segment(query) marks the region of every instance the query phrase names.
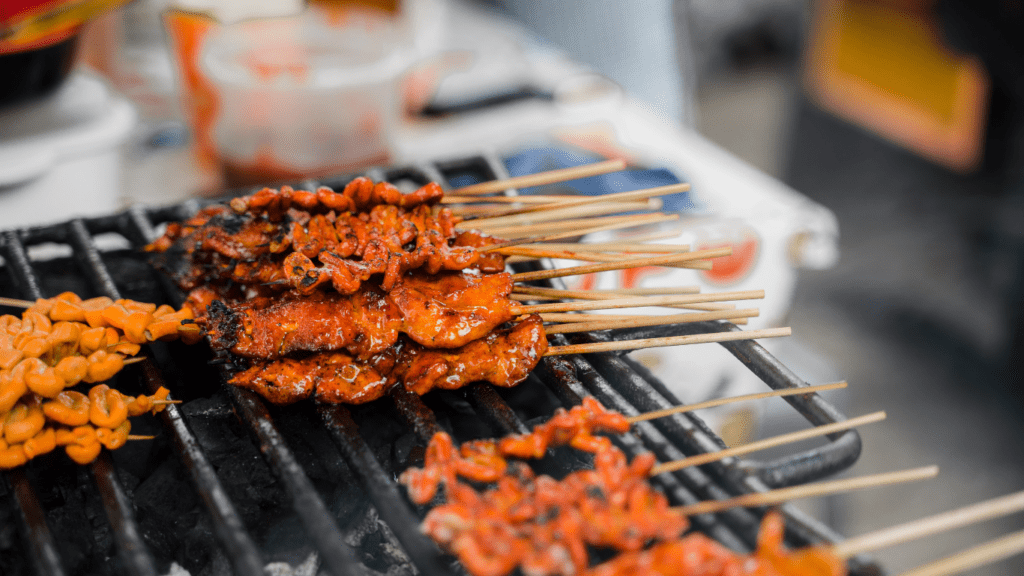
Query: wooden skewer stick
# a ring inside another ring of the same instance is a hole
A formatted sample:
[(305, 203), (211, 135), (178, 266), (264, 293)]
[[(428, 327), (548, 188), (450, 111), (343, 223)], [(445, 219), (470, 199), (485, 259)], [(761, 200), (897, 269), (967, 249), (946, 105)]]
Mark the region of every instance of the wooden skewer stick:
[(741, 300), (764, 299), (764, 290), (743, 291), (705, 294), (664, 295), (666, 296), (643, 296), (572, 302), (562, 302), (514, 307), (512, 311), (513, 315), (519, 315), (535, 313), (581, 311), (605, 309), (631, 308), (668, 305)]
[(141, 362), (147, 358), (144, 356), (138, 356), (140, 357), (135, 357), (127, 359), (123, 361), (123, 365), (127, 365), (134, 364), (140, 362)]
[(1011, 557), (1024, 552), (1024, 531), (1018, 531), (928, 564), (919, 567), (903, 573), (899, 576), (945, 576), (957, 574)]
[(513, 239), (524, 236), (537, 235), (543, 235), (544, 241), (583, 235), (593, 232), (646, 225), (663, 222), (678, 220), (680, 214), (670, 214), (657, 213), (651, 214), (594, 217), (535, 224), (488, 228), (485, 233), (497, 236)]
[[(524, 285), (514, 285), (513, 293), (536, 294), (538, 295), (563, 292), (577, 294), (565, 298), (590, 299), (596, 300), (603, 299), (614, 299), (632, 295), (696, 294), (700, 292), (700, 288), (696, 286), (687, 286), (668, 288), (642, 288), (601, 290), (597, 289), (582, 291), (562, 291), (546, 288)], [(691, 304), (669, 305), (663, 306), (668, 308), (687, 309), (707, 311), (724, 310), (733, 310), (737, 308), (734, 304), (722, 303), (705, 303), (701, 304)], [(553, 299), (562, 299), (561, 295)]]
[(513, 274), (512, 278), (513, 282), (519, 282), (546, 279), (569, 276), (640, 267), (672, 264), (731, 255), (732, 247), (724, 247), (685, 253), (634, 259), (627, 261), (605, 263)]
[(559, 346), (549, 346), (543, 356), (550, 356), (572, 354), (584, 354), (601, 352), (633, 350), (651, 348), (742, 340), (791, 336), (791, 331), (790, 327), (780, 328), (729, 332), (628, 340)]
[(558, 250), (581, 252), (609, 252), (613, 251), (639, 253), (667, 253), (690, 252), (690, 245), (662, 244), (649, 244), (638, 242), (602, 242), (600, 243), (553, 243), (535, 244), (531, 247), (539, 249)]
[(464, 196), (446, 195), (441, 198), (440, 204), (482, 204), (486, 203), (503, 204), (548, 204), (561, 202), (582, 197), (579, 195), (570, 195), (533, 195), (511, 196), (492, 196), (488, 197), (474, 196)]
[(782, 397), (796, 395), (805, 395), (825, 391), (846, 388), (848, 385), (846, 381), (811, 386), (788, 388), (725, 398), (716, 399), (694, 404), (680, 406), (648, 412), (627, 418), (630, 423), (634, 423), (702, 409), (711, 408), (732, 403), (776, 397)]
[(646, 199), (669, 195), (687, 191), (690, 189), (690, 185), (686, 183), (677, 184), (638, 190), (591, 196), (581, 196), (558, 202), (544, 205), (535, 205), (521, 208), (507, 209), (496, 213), (495, 217), (501, 217), (539, 212), (539, 211), (580, 209), (579, 207), (592, 204), (616, 203)]
[(594, 320), (579, 322), (566, 323), (545, 328), (547, 334), (573, 333), (660, 325), (680, 323), (686, 323), (715, 320), (726, 320), (755, 317), (760, 314), (757, 308), (730, 311), (718, 311), (678, 314), (658, 316), (637, 316), (624, 320)]
[(718, 512), (732, 508), (768, 506), (798, 499), (842, 493), (862, 489), (930, 479), (938, 475), (939, 470), (938, 466), (928, 466), (919, 468), (802, 485), (743, 495), (725, 500), (705, 501), (686, 506), (674, 507), (674, 511), (688, 516)]
[(528, 224), (605, 215), (635, 211), (649, 211), (660, 210), (663, 206), (663, 201), (659, 198), (643, 198), (636, 200), (610, 201), (599, 203), (590, 203), (582, 205), (563, 206), (559, 203), (554, 204), (534, 205), (524, 208), (494, 210), (464, 218), (455, 227), (463, 229), (468, 227), (482, 229), (514, 225)]
[[(637, 318), (637, 314), (602, 314), (558, 313), (541, 313), (541, 318), (544, 322), (555, 323), (563, 323), (567, 324), (592, 321), (630, 320)], [(668, 308), (675, 308), (679, 309), (686, 308), (707, 311), (712, 311), (735, 310), (735, 306), (728, 304), (722, 304), (723, 308), (703, 308), (706, 306), (719, 306), (716, 304), (691, 304), (687, 305), (665, 306)], [(735, 324), (746, 324), (747, 320), (745, 317), (730, 319)]]
[[(533, 246), (521, 246), (502, 249), (500, 253), (511, 256), (521, 256), (533, 259), (546, 258), (568, 259), (584, 261), (605, 262), (635, 260), (640, 254), (650, 258), (651, 253), (627, 253), (607, 251), (582, 251), (546, 249)], [(683, 254), (688, 251), (679, 251)]]
[(738, 456), (812, 438), (847, 430), (859, 426), (877, 422), (885, 419), (886, 414), (883, 410), (852, 419), (773, 437), (726, 449), (711, 453), (697, 455), (677, 461), (660, 464), (653, 467), (650, 476), (674, 471), (691, 466), (701, 465), (731, 457)]
[[(627, 221), (579, 228), (572, 228), (567, 231), (557, 232), (541, 236), (523, 237), (479, 248), (479, 252), (488, 252), (506, 247), (564, 239), (594, 233), (634, 227), (674, 220), (678, 220), (678, 214), (654, 214), (648, 215), (642, 220)], [(676, 236), (679, 232), (671, 232), (672, 236)]]
[(596, 289), (590, 290), (564, 290), (526, 285), (514, 285), (513, 293), (541, 296), (560, 299), (565, 298), (603, 300), (617, 299), (627, 295), (636, 296), (652, 295), (695, 294), (700, 292), (700, 286), (685, 286), (658, 288), (609, 289), (605, 290)]
[(495, 180), (471, 185), (453, 190), (452, 195), (458, 195), (475, 196), (500, 192), (514, 188), (525, 188), (567, 181), (624, 170), (626, 166), (626, 162), (620, 159), (616, 159), (580, 166), (543, 172), (500, 180)]
[(880, 549), (924, 537), (1017, 512), (1024, 511), (1024, 490), (1012, 494), (984, 501), (971, 505), (855, 537), (835, 545), (834, 550), (841, 558), (848, 558), (855, 555)]
[(491, 214), (480, 214), (466, 217), (454, 227), (459, 230), (473, 229), (485, 232), (492, 229), (515, 226), (530, 225), (539, 225), (545, 223), (580, 219), (586, 217), (604, 216), (629, 212), (648, 211), (656, 211), (662, 209), (662, 203), (660, 199), (647, 199), (649, 200), (626, 202), (613, 202), (576, 207), (551, 209), (546, 211), (498, 216)]
[[(547, 251), (530, 256), (510, 256), (505, 263), (536, 260), (542, 258), (550, 258), (588, 262), (632, 262), (638, 257), (634, 255), (614, 255), (591, 253), (582, 253)], [(711, 270), (714, 264), (709, 260), (698, 260), (671, 264), (665, 264), (664, 267), (690, 269)]]
[(157, 405), (179, 404), (183, 402), (180, 400), (153, 400), (150, 404)]
[(150, 435), (134, 435), (130, 434), (126, 436), (126, 440), (132, 441), (139, 440), (152, 440), (156, 438), (156, 436)]
[(33, 301), (23, 300), (19, 299), (0, 297), (0, 305), (13, 307), (24, 308), (28, 308), (32, 307), (36, 303)]

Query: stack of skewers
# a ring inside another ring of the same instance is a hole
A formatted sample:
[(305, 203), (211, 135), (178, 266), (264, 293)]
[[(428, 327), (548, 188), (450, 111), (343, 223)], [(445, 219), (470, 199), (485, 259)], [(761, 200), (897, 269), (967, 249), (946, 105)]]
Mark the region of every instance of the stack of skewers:
[[(680, 185), (588, 198), (560, 196), (517, 198), (482, 196), (507, 188), (622, 169), (619, 163), (605, 163), (528, 182), (503, 182), (467, 188), (448, 196), (434, 183), (406, 195), (390, 184), (358, 178), (340, 191), (265, 190), (205, 209), (149, 245), (155, 264), (189, 294), (182, 310), (130, 302), (83, 302), (70, 294), (30, 304), (22, 319), (5, 317), (7, 341), (0, 384), (0, 413), (4, 413), (0, 468), (20, 465), (33, 455), (63, 443), (74, 460), (87, 463), (103, 445), (112, 450), (129, 440), (127, 416), (161, 408), (168, 394), (128, 398), (101, 384), (85, 395), (65, 388), (110, 377), (147, 341), (176, 338), (194, 342), (201, 334), (234, 372), (229, 383), (256, 391), (275, 404), (290, 404), (310, 397), (319, 402), (359, 404), (372, 401), (400, 386), (422, 395), (434, 388), (453, 389), (478, 381), (512, 387), (525, 379), (542, 356), (781, 336), (789, 329), (758, 330), (569, 346), (548, 346), (546, 335), (690, 321), (731, 320), (739, 324), (758, 313), (725, 302), (764, 297), (761, 291), (701, 295), (690, 289), (571, 292), (528, 283), (564, 276), (643, 266), (674, 266), (707, 270), (728, 248), (692, 252), (687, 247), (646, 243), (570, 244), (556, 242), (593, 232), (671, 221), (674, 214), (610, 215), (659, 208), (657, 197), (686, 190)], [(519, 568), (526, 574), (845, 574), (845, 557), (878, 547), (878, 538), (862, 538), (841, 546), (789, 551), (782, 544), (782, 520), (769, 514), (755, 555), (741, 556), (698, 534), (687, 534), (687, 516), (738, 506), (766, 506), (799, 497), (933, 477), (934, 467), (796, 488), (674, 509), (645, 480), (650, 476), (875, 422), (885, 417), (880, 413), (674, 462), (656, 464), (651, 454), (630, 461), (603, 433), (622, 434), (636, 421), (665, 414), (623, 416), (587, 398), (581, 407), (558, 413), (529, 435), (456, 445), (443, 433), (432, 438), (423, 469), (409, 469), (401, 476), (415, 504), (433, 503), (422, 529), (478, 576), (501, 576)], [(523, 461), (541, 457), (555, 444), (592, 453), (596, 468), (557, 479), (535, 475)], [(1015, 496), (900, 533), (898, 540), (1024, 508), (1024, 496)], [(553, 257), (594, 263), (570, 268), (509, 274), (507, 263)], [(656, 317), (593, 315), (580, 312), (666, 305), (695, 311)], [(1021, 549), (1021, 535), (968, 555), (986, 560)], [(931, 576), (965, 569), (966, 563), (948, 563), (919, 572)], [(817, 387), (758, 395), (811, 394)]]

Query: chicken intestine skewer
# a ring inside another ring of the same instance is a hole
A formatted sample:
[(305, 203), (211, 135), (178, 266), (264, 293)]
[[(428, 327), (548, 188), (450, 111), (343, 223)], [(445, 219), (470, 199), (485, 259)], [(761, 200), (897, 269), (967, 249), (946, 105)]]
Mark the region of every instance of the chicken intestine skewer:
[(166, 399), (170, 391), (162, 387), (152, 395), (127, 396), (102, 384), (92, 388), (88, 396), (75, 391), (62, 391), (56, 399), (47, 401), (33, 394), (25, 395), (11, 410), (0, 414), (0, 470), (22, 465), (30, 459), (53, 450), (58, 445), (65, 446), (69, 457), (81, 464), (91, 462), (99, 452), (97, 444), (112, 450), (124, 445), (130, 431), (129, 418), (149, 412), (155, 414), (172, 402)]

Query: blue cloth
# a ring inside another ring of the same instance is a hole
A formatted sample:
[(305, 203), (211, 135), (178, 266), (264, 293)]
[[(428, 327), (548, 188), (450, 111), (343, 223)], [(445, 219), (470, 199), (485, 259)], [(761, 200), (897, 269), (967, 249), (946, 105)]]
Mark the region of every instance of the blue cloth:
[[(580, 179), (549, 186), (520, 189), (523, 194), (533, 194), (554, 193), (555, 187), (572, 190), (578, 193), (591, 196), (675, 184), (682, 181), (667, 169), (628, 169), (623, 171)], [(512, 177), (577, 166), (601, 161), (606, 159), (590, 153), (556, 147), (545, 147), (526, 150), (505, 159), (506, 168)], [(696, 208), (691, 194), (687, 192), (663, 197), (663, 212), (694, 212)]]

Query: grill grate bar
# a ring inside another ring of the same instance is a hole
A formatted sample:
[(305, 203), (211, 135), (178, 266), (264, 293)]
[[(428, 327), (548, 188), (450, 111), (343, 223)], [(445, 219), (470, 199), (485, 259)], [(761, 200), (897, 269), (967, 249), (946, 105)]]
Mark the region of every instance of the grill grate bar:
[[(358, 562), (354, 553), (342, 540), (342, 535), (336, 523), (274, 424), (266, 407), (252, 392), (227, 384), (228, 374), (222, 369), (226, 389), (238, 415), (247, 424), (261, 447), (261, 452), (273, 471), (284, 484), (307, 534), (314, 543), (329, 571), (337, 576), (359, 573)], [(216, 495), (208, 489), (213, 487), (204, 485), (198, 489), (205, 499), (216, 505), (211, 508), (215, 520), (225, 519), (220, 527), (228, 538), (225, 543), (240, 574), (254, 573), (249, 565), (256, 564), (256, 573), (262, 572), (262, 564), (251, 540), (245, 532), (241, 522), (222, 489)], [(139, 228), (134, 235), (149, 239), (153, 237), (153, 228), (144, 226), (149, 220), (135, 216), (132, 223)], [(208, 474), (216, 481), (215, 475), (211, 469)], [(228, 508), (218, 509), (223, 504)]]
[[(240, 517), (197, 440), (188, 428), (178, 407), (174, 405), (169, 405), (159, 414), (165, 427), (173, 433), (174, 444), (179, 456), (184, 462), (192, 478), (193, 484), (212, 517), (214, 533), (224, 547), (235, 573), (239, 575), (258, 574), (264, 569), (260, 553), (248, 533)], [(148, 359), (142, 363), (143, 377), (151, 394), (164, 383), (154, 363)]]
[[(4, 476), (9, 485), (22, 521), (22, 528), (32, 552), (33, 565), (40, 576), (61, 575), (66, 573), (60, 559), (53, 536), (46, 521), (46, 517), (39, 500), (23, 468), (5, 471)], [(24, 269), (29, 266), (27, 256), (15, 232), (4, 232), (3, 254), (9, 270)], [(11, 274), (12, 278), (23, 293), (39, 292), (38, 284), (33, 275)]]
[(509, 405), (501, 397), (493, 386), (485, 383), (477, 383), (469, 386), (467, 396), (475, 410), (505, 434), (525, 434), (531, 432), (530, 427), (526, 426)]
[(272, 420), (267, 408), (255, 393), (226, 383), (230, 375), (222, 368), (226, 389), (239, 417), (247, 424), (257, 440), (262, 454), (272, 469), (284, 485), (293, 502), (293, 506), (305, 528), (308, 537), (314, 542), (328, 571), (336, 576), (361, 574), (354, 551), (343, 540), (343, 535), (327, 508)]
[(442, 431), (432, 410), (424, 404), (419, 395), (403, 386), (393, 386), (389, 391), (389, 395), (401, 415), (421, 439), (428, 442), (435, 433)]
[[(855, 429), (828, 436), (831, 442), (821, 447), (803, 451), (766, 463), (744, 458), (742, 467), (746, 473), (758, 475), (766, 486), (774, 488), (809, 482), (837, 473), (851, 466), (859, 457), (861, 446), (860, 435)], [(772, 389), (799, 387), (808, 385), (772, 356), (757, 342), (749, 340), (722, 343), (730, 352)], [(706, 322), (612, 332), (603, 338), (643, 338), (655, 336), (690, 334), (698, 331), (711, 332), (739, 331), (737, 326), (723, 322)], [(844, 415), (816, 394), (808, 398), (801, 396), (790, 396), (783, 399), (815, 426), (846, 420)], [(601, 357), (596, 362), (597, 367), (613, 380), (633, 381), (644, 380), (638, 373), (637, 364), (624, 357)], [(655, 423), (667, 437), (686, 442), (686, 433), (677, 425), (684, 421), (677, 416), (659, 419)], [(670, 401), (656, 392), (631, 401), (645, 402), (644, 411), (670, 406)], [(581, 335), (579, 339), (594, 341), (598, 337)], [(624, 392), (633, 392), (634, 386), (626, 386)], [(692, 422), (703, 424), (698, 418), (691, 418)]]
[(34, 489), (29, 481), (23, 468), (18, 468), (7, 471), (4, 475), (11, 489), (12, 494), (17, 506), (24, 531), (31, 550), (34, 567), (39, 576), (64, 576), (65, 572), (51, 532), (47, 523), (45, 515)]
[(340, 405), (318, 404), (317, 409), (332, 438), (341, 451), (351, 469), (356, 471), (366, 492), (381, 518), (387, 523), (420, 573), (426, 576), (446, 576), (454, 573), (435, 544), (420, 532), (418, 518), (404, 502), (405, 498), (398, 488), (392, 476), (383, 469), (373, 452), (362, 436), (348, 409)]
[[(107, 454), (102, 454), (91, 464), (91, 472), (99, 490), (104, 509), (113, 528), (119, 556), (124, 566), (130, 573), (140, 576), (156, 576), (156, 570), (151, 556), (141, 540), (134, 517), (134, 512)], [(28, 296), (33, 299), (43, 298), (43, 294), (23, 244), (14, 234), (6, 236), (5, 253), (10, 258), (9, 269), (18, 284), (28, 292)], [(85, 231), (84, 223), (80, 220), (71, 222), (71, 230), (76, 231), (76, 225)]]
[[(198, 443), (185, 424), (179, 409), (174, 405), (169, 405), (160, 414), (165, 428), (171, 432), (177, 450), (192, 478), (194, 487), (204, 502), (212, 517), (214, 531), (227, 551), (227, 555), (236, 573), (241, 574), (257, 573), (263, 569), (263, 563), (257, 550), (213, 469)], [(100, 255), (84, 222), (76, 219), (70, 226), (68, 239), (76, 253), (83, 257), (88, 264), (86, 271), (93, 284), (110, 298), (118, 299), (122, 296)], [(163, 379), (152, 360), (147, 357), (142, 366), (143, 380), (149, 393), (153, 393), (164, 384)], [(146, 238), (147, 230), (138, 217), (126, 231), (135, 230), (135, 234), (127, 233), (137, 241)], [(151, 225), (147, 233), (153, 234)]]
[(102, 452), (91, 465), (91, 471), (100, 492), (103, 505), (109, 521), (110, 521), (120, 560), (129, 573), (141, 576), (156, 576), (157, 573), (153, 559), (142, 539), (135, 518), (133, 506), (116, 476), (116, 471), (108, 454)]

